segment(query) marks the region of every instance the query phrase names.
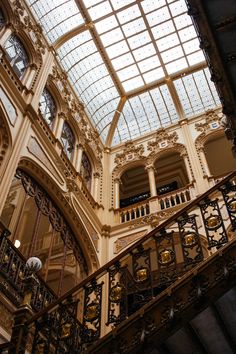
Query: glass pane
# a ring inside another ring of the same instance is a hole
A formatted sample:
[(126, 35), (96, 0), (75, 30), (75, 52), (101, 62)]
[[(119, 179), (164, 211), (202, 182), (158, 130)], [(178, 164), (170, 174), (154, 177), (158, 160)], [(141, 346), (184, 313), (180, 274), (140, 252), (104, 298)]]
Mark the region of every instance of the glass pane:
[(22, 43), (19, 38), (15, 35), (11, 35), (9, 39), (7, 41), (4, 46), (6, 51), (7, 57), (12, 67), (16, 74), (19, 78), (22, 78), (27, 68), (29, 63), (29, 59), (25, 49)]

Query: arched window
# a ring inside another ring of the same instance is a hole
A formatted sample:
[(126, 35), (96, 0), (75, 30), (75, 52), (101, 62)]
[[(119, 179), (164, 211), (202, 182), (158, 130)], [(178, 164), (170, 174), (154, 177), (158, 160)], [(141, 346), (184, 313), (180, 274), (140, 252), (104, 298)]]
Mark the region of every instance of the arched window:
[(39, 109), (43, 117), (49, 126), (51, 129), (56, 115), (56, 105), (54, 100), (50, 92), (46, 88), (44, 89), (39, 102)]
[(71, 159), (74, 148), (75, 142), (75, 137), (72, 130), (67, 122), (64, 122), (63, 128), (62, 130), (61, 139), (60, 139), (63, 146), (64, 151), (68, 158)]
[(19, 38), (15, 35), (11, 35), (5, 44), (5, 48), (7, 55), (7, 57), (13, 69), (19, 78), (22, 78), (29, 64), (29, 59), (25, 49), (22, 43)]
[(6, 20), (4, 16), (4, 12), (3, 14), (1, 7), (0, 10), (0, 30), (3, 28), (6, 23)]
[(90, 162), (89, 159), (85, 153), (84, 152), (82, 156), (81, 169), (81, 175), (85, 183), (87, 188), (90, 192), (91, 189), (92, 173), (92, 167)]

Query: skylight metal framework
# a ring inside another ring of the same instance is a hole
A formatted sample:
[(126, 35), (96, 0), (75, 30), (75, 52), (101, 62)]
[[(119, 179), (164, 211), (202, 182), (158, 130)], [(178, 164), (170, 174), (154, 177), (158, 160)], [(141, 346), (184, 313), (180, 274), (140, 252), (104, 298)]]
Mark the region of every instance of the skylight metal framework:
[(214, 85), (210, 82), (210, 77), (191, 18), (187, 14), (185, 0), (46, 0), (27, 0), (35, 15), (40, 22), (48, 39), (50, 44), (56, 44), (56, 49), (63, 67), (68, 74), (71, 82), (80, 99), (84, 102), (88, 115), (97, 129), (104, 143), (109, 146), (121, 143), (175, 122), (180, 118), (188, 118), (220, 104)]

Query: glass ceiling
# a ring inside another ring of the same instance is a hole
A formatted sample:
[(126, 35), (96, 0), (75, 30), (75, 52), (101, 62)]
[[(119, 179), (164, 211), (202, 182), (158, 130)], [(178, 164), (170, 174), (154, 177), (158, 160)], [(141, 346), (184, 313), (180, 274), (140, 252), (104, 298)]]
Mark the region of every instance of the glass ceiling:
[(115, 145), (176, 122), (179, 118), (190, 117), (220, 104), (214, 85), (210, 80), (210, 75), (205, 63), (203, 54), (199, 47), (199, 42), (190, 17), (187, 15), (186, 0), (49, 0), (27, 0), (35, 16), (42, 26), (45, 34), (50, 44), (55, 46), (63, 68), (68, 74), (70, 80), (76, 92), (85, 105), (87, 113), (100, 135), (103, 142), (107, 145)]

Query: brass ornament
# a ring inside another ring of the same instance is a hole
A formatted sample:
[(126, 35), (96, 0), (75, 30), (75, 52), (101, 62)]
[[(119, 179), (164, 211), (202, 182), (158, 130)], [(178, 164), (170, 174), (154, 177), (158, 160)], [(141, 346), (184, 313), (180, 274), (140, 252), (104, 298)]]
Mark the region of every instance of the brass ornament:
[(148, 278), (149, 273), (147, 268), (145, 267), (141, 268), (138, 268), (140, 269), (136, 270), (135, 274), (135, 278), (137, 282), (142, 282), (147, 280)]
[(99, 314), (100, 308), (99, 304), (93, 301), (92, 303), (88, 305), (86, 309), (85, 316), (86, 321), (91, 322), (92, 322), (96, 319), (98, 318)]
[(196, 234), (193, 232), (188, 232), (190, 233), (186, 233), (183, 237), (183, 241), (184, 239), (183, 243), (185, 247), (190, 247), (195, 245), (196, 243)]
[(117, 303), (118, 303), (122, 300), (123, 294), (123, 287), (120, 285), (118, 284), (116, 285), (110, 289), (110, 293), (109, 295), (110, 301)]
[(206, 225), (209, 230), (213, 230), (217, 228), (221, 225), (221, 221), (219, 216), (217, 215), (213, 215), (209, 216), (206, 220)]
[(62, 327), (61, 335), (61, 339), (65, 339), (69, 337), (71, 334), (71, 328), (72, 324), (70, 323), (65, 323)]
[(236, 211), (236, 199), (234, 199), (230, 201), (229, 204), (229, 210), (233, 213), (235, 213)]
[(173, 256), (172, 251), (168, 249), (164, 249), (164, 250), (160, 252), (159, 257), (159, 261), (162, 265), (166, 265), (172, 262), (173, 260)]

